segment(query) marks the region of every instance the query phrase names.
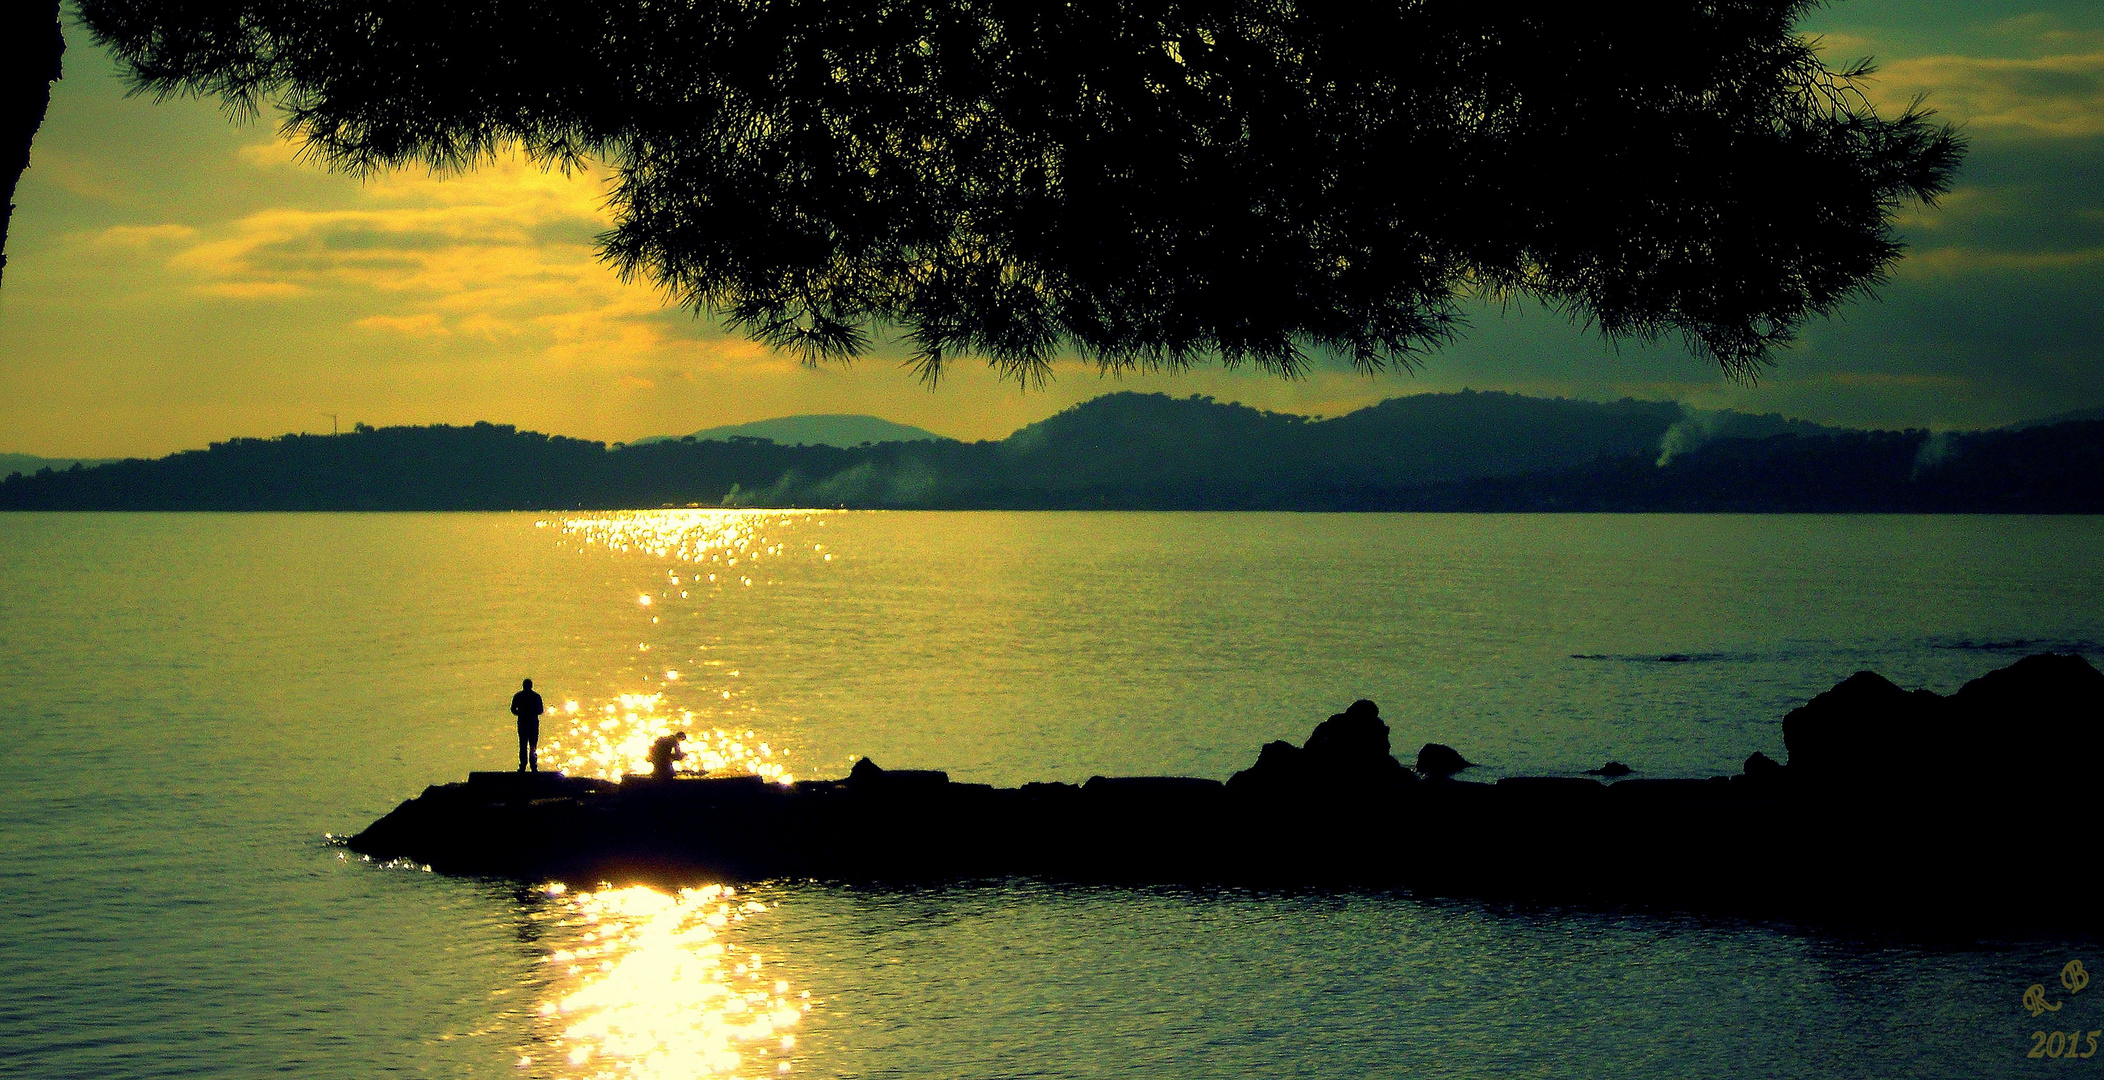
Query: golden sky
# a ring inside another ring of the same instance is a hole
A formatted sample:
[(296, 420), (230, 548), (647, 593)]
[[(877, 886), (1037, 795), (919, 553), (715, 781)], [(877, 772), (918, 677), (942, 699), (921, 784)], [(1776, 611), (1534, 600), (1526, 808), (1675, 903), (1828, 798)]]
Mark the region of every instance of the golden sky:
[(1398, 394), (1476, 388), (1595, 398), (1638, 396), (1876, 426), (1981, 427), (2104, 402), (2104, 17), (2082, 5), (1890, 2), (1840, 3), (1818, 19), (1834, 63), (1873, 54), (1884, 63), (1875, 96), (1895, 104), (1923, 91), (1975, 144), (1958, 189), (1939, 210), (1909, 210), (1903, 222), (1914, 251), (1880, 295), (1812, 328), (1756, 388), (1732, 384), (1675, 345), (1610, 347), (1543, 310), (1479, 311), (1465, 339), (1429, 356), (1421, 372), (1367, 377), (1332, 369), (1292, 383), (1244, 370), (1109, 379), (1070, 363), (1046, 389), (1026, 392), (965, 360), (932, 393), (886, 353), (814, 371), (664, 304), (650, 286), (622, 283), (596, 259), (594, 236), (610, 224), (601, 202), (605, 172), (550, 173), (516, 159), (453, 178), (406, 170), (361, 180), (309, 164), (264, 121), (232, 125), (212, 103), (127, 97), (108, 57), (71, 29), (65, 74), (22, 181), (0, 305), (0, 451), (93, 457), (161, 454), (235, 436), (328, 430), (334, 412), (343, 425), (489, 421), (611, 442), (799, 413), (868, 413), (965, 439), (996, 437), (1081, 400), (1118, 389), (1200, 393), (1274, 409), (1330, 416)]

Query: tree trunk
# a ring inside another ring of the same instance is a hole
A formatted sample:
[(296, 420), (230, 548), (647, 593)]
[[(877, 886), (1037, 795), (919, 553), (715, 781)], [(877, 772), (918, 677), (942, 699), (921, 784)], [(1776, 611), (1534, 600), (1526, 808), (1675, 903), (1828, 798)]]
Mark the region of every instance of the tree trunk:
[(65, 41), (60, 20), (61, 0), (0, 0), (0, 69), (0, 179), (4, 179), (4, 213), (0, 213), (0, 274), (5, 274), (7, 233), (14, 208), (13, 197), (21, 175), (28, 167), (32, 142), (48, 110), (52, 84), (61, 77)]

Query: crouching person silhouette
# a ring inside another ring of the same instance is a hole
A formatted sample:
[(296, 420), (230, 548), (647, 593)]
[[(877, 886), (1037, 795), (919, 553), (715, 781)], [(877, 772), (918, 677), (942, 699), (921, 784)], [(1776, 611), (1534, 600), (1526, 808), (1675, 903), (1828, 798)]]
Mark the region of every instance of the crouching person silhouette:
[(523, 680), (522, 689), (513, 696), (510, 709), (517, 719), (517, 730), (519, 741), (519, 772), (538, 771), (537, 750), (539, 719), (545, 710), (542, 697), (532, 689), (533, 684), (531, 678)]
[(652, 778), (659, 780), (670, 780), (674, 773), (674, 762), (685, 758), (686, 754), (679, 744), (687, 740), (688, 736), (684, 731), (655, 739), (648, 756), (652, 766)]

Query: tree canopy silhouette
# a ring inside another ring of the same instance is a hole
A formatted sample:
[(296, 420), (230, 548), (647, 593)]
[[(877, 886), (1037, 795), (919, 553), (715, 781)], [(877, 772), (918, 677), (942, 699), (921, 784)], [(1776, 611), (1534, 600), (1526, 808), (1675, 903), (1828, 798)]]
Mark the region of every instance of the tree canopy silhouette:
[(282, 108), (285, 130), (331, 164), (358, 171), (408, 164), (467, 169), (513, 142), (546, 164), (605, 159), (617, 173), (603, 255), (623, 273), (657, 282), (676, 300), (809, 361), (859, 354), (884, 327), (901, 333), (928, 378), (959, 354), (983, 354), (1010, 376), (1035, 380), (1065, 347), (1112, 369), (1248, 362), (1292, 376), (1321, 348), (1375, 370), (1451, 337), (1468, 296), (1532, 296), (1616, 338), (1678, 336), (1737, 376), (1752, 376), (1803, 323), (1880, 281), (1900, 250), (1891, 222), (1900, 205), (1944, 192), (1963, 150), (1957, 136), (1917, 106), (1883, 118), (1859, 90), (1868, 65), (1830, 69), (1795, 28), (1814, 0), (1654, 0), (1605, 5), (1458, 0), (80, 0), (85, 22), (148, 92), (214, 95), (240, 112)]
[(0, 6), (0, 189), (0, 257), (0, 273), (6, 267), (6, 241), (14, 209), (13, 197), (20, 177), (28, 166), (32, 142), (48, 110), (52, 83), (60, 79), (65, 44), (60, 22), (60, 0), (11, 0)]

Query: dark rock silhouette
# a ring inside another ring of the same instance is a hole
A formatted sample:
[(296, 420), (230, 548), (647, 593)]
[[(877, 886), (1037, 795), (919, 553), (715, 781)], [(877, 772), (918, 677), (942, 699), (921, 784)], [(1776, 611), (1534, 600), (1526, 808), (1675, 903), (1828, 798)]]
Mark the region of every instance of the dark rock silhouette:
[(1968, 752), (1969, 764), (2001, 788), (2029, 786), (2057, 792), (2094, 791), (2104, 778), (2104, 676), (2081, 656), (2044, 654), (2031, 656), (1966, 683), (1949, 700), (1950, 722), (1959, 747), (2000, 744), (1984, 761)]
[(1311, 754), (1335, 760), (1350, 760), (1380, 758), (1388, 756), (1390, 743), (1388, 726), (1379, 717), (1377, 704), (1369, 700), (1360, 699), (1347, 708), (1344, 713), (1333, 715), (1315, 728), (1303, 748)]
[(1586, 771), (1588, 775), (1616, 778), (1627, 776), (1633, 772), (1632, 768), (1624, 763), (1617, 761), (1609, 761), (1597, 768)]
[[(938, 770), (886, 770), (863, 758), (845, 779), (772, 784), (755, 777), (612, 783), (547, 774), (473, 773), (467, 783), (433, 786), (351, 839), (351, 848), (378, 857), (415, 859), (447, 872), (583, 878), (808, 877), (878, 881), (955, 880), (1021, 874), (1057, 880), (1408, 888), (1422, 894), (1508, 897), (1826, 918), (1942, 933), (2104, 930), (2104, 911), (2084, 889), (2046, 884), (2011, 869), (2010, 844), (2035, 836), (2042, 845), (2088, 835), (2085, 803), (2104, 726), (2104, 679), (2081, 657), (2036, 656), (1974, 681), (1946, 699), (1859, 672), (1788, 716), (1789, 765), (1752, 753), (1739, 776), (1702, 778), (1506, 777), (1495, 783), (1415, 782), (1387, 752), (1388, 730), (1369, 701), (1324, 721), (1303, 747), (1276, 741), (1226, 784), (1194, 777), (1091, 777), (1085, 784), (1033, 783), (1010, 789), (954, 781)], [(1938, 763), (1911, 775), (1908, 762)]]
[(2039, 653), (1969, 682), (1948, 698), (1927, 690), (1906, 691), (1875, 673), (1861, 671), (1787, 715), (1783, 728), (1791, 775), (1799, 784), (1831, 794), (1884, 793), (1890, 788), (1913, 786), (1961, 761), (1968, 774), (1968, 791), (2002, 791), (2015, 787), (2064, 788), (2104, 778), (2104, 676), (2081, 657)]
[(1233, 774), (1226, 783), (1230, 791), (1253, 791), (1278, 792), (1303, 788), (1312, 780), (1311, 773), (1306, 764), (1303, 749), (1283, 740), (1266, 743), (1260, 750), (1258, 760), (1250, 768)]
[(1874, 672), (1860, 671), (1786, 715), (1783, 726), (1784, 740), (1793, 774), (1806, 784), (1876, 786), (1916, 777), (1951, 749), (1949, 718), (1945, 700), (1929, 690), (1907, 691)]
[(1281, 740), (1264, 745), (1254, 766), (1231, 777), (1226, 787), (1236, 791), (1291, 793), (1308, 798), (1331, 798), (1412, 783), (1418, 778), (1391, 756), (1389, 730), (1373, 701), (1362, 699), (1319, 724), (1304, 745), (1298, 748)]
[(895, 796), (900, 794), (939, 792), (951, 784), (946, 772), (935, 770), (887, 770), (880, 767), (871, 759), (865, 757), (857, 760), (844, 783), (849, 789), (861, 792), (880, 792)]
[(1474, 766), (1451, 747), (1443, 744), (1428, 743), (1421, 748), (1416, 759), (1416, 770), (1428, 778), (1447, 777)]

